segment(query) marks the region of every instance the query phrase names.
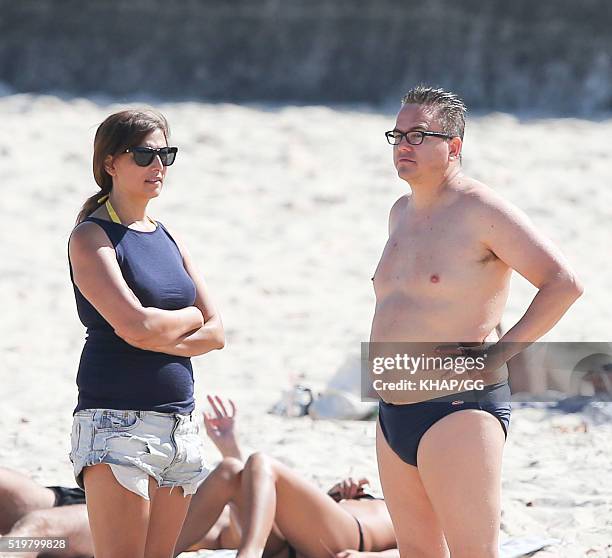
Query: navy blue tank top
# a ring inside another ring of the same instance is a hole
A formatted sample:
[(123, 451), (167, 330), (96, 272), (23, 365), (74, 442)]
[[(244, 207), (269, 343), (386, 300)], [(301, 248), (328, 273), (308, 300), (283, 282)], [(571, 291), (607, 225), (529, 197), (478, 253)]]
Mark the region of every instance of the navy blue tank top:
[[(113, 328), (83, 295), (74, 283), (71, 263), (69, 262), (79, 318), (87, 328), (85, 345), (82, 352), (77, 376), (78, 402), (74, 412), (84, 409), (99, 408), (126, 410), (151, 410), (161, 412), (188, 414), (194, 409), (192, 365), (189, 358), (164, 354), (135, 348), (116, 335)], [(144, 307), (154, 307), (166, 310), (175, 310), (194, 305), (196, 294), (195, 285), (184, 267), (181, 254), (175, 242), (160, 222), (152, 232), (137, 231), (115, 222), (89, 217), (86, 221), (94, 222), (105, 231), (113, 246), (124, 279)]]

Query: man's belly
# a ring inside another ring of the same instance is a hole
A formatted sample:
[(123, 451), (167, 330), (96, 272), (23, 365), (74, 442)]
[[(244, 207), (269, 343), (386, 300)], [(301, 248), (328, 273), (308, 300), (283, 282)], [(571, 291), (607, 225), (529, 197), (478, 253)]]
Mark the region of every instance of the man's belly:
[(501, 319), (504, 305), (491, 304), (489, 300), (476, 300), (457, 297), (452, 300), (413, 299), (402, 293), (394, 293), (377, 302), (370, 338), (370, 342), (398, 342), (451, 343), (482, 342), (489, 336)]
[[(380, 364), (387, 358), (397, 359), (397, 355), (415, 357), (439, 357), (438, 346), (449, 344), (477, 344), (497, 341), (498, 337), (495, 328), (502, 317), (503, 305), (499, 308), (482, 300), (462, 300), (460, 296), (452, 300), (412, 300), (404, 294), (394, 294), (377, 303), (370, 339), (370, 360), (377, 359)], [(418, 367), (408, 374), (405, 370), (387, 371), (381, 375), (371, 375), (371, 380), (379, 379), (400, 387), (395, 391), (373, 384), (380, 397), (390, 403), (413, 403), (472, 389), (474, 384), (462, 382), (460, 386), (439, 382), (443, 378), (458, 380), (468, 379), (468, 374), (455, 374), (453, 369), (442, 370), (435, 367)], [(501, 376), (482, 376), (470, 372), (469, 379), (481, 381), (480, 387), (498, 382)], [(412, 387), (399, 383), (403, 380), (415, 381)], [(507, 378), (506, 369), (499, 372)]]

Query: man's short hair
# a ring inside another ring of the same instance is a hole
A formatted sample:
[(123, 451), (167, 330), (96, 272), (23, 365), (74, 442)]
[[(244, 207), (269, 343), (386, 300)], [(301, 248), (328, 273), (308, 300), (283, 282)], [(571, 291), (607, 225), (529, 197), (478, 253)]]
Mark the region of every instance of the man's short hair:
[(462, 99), (457, 95), (439, 88), (427, 86), (421, 84), (409, 90), (402, 99), (402, 107), (407, 104), (413, 104), (425, 106), (434, 110), (435, 117), (439, 119), (443, 129), (441, 131), (450, 135), (459, 137), (463, 140), (465, 124), (465, 115), (467, 111), (466, 107)]

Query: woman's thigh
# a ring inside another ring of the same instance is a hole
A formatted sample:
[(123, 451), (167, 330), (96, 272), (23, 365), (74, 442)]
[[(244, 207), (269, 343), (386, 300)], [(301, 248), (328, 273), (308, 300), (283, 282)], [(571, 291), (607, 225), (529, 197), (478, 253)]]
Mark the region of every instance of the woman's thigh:
[(108, 464), (99, 464), (85, 467), (83, 471), (83, 478), (86, 494), (87, 508), (90, 526), (96, 558), (139, 558), (144, 556), (144, 552), (149, 518), (149, 501), (122, 486), (116, 479)]
[(149, 492), (151, 501), (148, 528), (145, 549), (145, 558), (152, 558), (156, 557), (165, 558), (174, 555), (174, 550), (190, 504), (191, 496), (184, 496), (183, 488), (179, 486), (172, 488), (166, 487), (158, 488), (154, 479), (150, 478), (149, 485)]

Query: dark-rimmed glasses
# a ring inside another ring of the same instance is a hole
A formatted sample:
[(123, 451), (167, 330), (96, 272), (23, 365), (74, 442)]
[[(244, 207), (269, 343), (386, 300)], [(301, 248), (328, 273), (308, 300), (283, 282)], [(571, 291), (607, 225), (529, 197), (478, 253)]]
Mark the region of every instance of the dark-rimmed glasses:
[(394, 145), (399, 145), (403, 136), (409, 145), (418, 145), (422, 144), (426, 136), (430, 136), (439, 137), (447, 139), (452, 139), (453, 136), (441, 132), (423, 131), (414, 131), (402, 132), (398, 130), (391, 130), (384, 133), (389, 144)]
[(125, 153), (132, 153), (134, 161), (138, 166), (145, 167), (149, 166), (152, 163), (155, 156), (159, 156), (161, 162), (163, 166), (169, 166), (173, 164), (179, 147), (164, 147), (156, 149), (148, 147), (133, 147), (125, 150)]

